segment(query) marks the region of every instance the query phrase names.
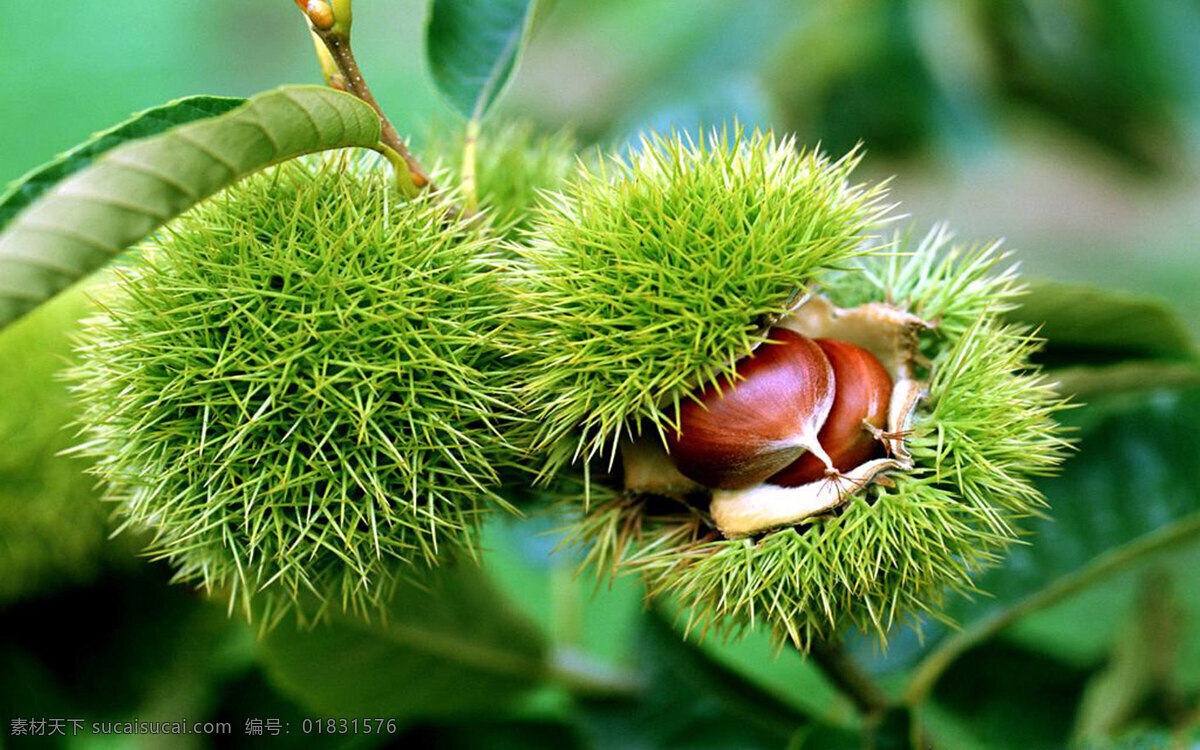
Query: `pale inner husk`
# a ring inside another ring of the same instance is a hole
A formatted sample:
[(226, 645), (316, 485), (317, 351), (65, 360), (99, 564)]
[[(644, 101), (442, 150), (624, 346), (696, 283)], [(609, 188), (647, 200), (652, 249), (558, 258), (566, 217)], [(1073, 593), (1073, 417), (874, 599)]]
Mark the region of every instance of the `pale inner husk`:
[[(863, 347), (876, 356), (891, 375), (894, 383), (884, 438), (890, 456), (868, 461), (847, 472), (792, 488), (766, 484), (738, 490), (713, 490), (710, 512), (716, 527), (728, 538), (742, 537), (789, 525), (840, 506), (874, 482), (882, 481), (889, 472), (912, 469), (912, 460), (904, 443), (917, 405), (924, 394), (924, 385), (914, 378), (918, 332), (931, 325), (907, 312), (883, 303), (871, 303), (855, 308), (838, 308), (819, 295), (811, 294), (800, 301), (792, 312), (775, 324), (809, 337), (837, 339)], [(688, 494), (707, 490), (679, 473), (656, 437), (645, 436), (621, 444), (626, 490), (669, 495)]]

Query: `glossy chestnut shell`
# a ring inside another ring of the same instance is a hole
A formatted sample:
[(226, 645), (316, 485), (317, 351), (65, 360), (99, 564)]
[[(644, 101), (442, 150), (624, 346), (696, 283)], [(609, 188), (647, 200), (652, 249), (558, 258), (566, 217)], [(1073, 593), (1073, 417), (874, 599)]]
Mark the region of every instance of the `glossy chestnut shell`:
[[(876, 436), (885, 428), (893, 385), (892, 379), (880, 361), (868, 350), (850, 343), (829, 339), (819, 339), (815, 341), (832, 365), (836, 387), (833, 406), (818, 435), (818, 440), (829, 456), (835, 469), (840, 472), (847, 472), (865, 462), (884, 455), (884, 445)], [(795, 487), (826, 477), (827, 466), (816, 456), (808, 452), (786, 468), (767, 479), (768, 483), (786, 487)]]
[(815, 439), (834, 403), (834, 369), (816, 342), (791, 330), (776, 327), (769, 331), (765, 342), (737, 363), (734, 378), (721, 377), (679, 408), (679, 431), (667, 436), (670, 459), (684, 476), (710, 488), (736, 489), (754, 486), (788, 466), (808, 450), (821, 450)]

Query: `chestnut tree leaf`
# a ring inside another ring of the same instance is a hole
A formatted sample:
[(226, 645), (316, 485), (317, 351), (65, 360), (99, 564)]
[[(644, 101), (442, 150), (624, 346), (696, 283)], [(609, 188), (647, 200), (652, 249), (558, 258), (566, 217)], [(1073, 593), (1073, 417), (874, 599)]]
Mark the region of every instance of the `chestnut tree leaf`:
[[(911, 702), (923, 700), (943, 672), (963, 654), (1021, 619), (1152, 558), (1200, 539), (1200, 433), (1194, 428), (1200, 418), (1200, 389), (1181, 391), (1165, 390), (1120, 394), (1069, 414), (1069, 421), (1077, 428), (1078, 452), (1067, 461), (1061, 475), (1040, 482), (1050, 505), (1049, 516), (1029, 523), (1029, 543), (1013, 549), (1004, 565), (979, 577), (977, 584), (988, 595), (956, 599), (946, 612), (962, 625), (958, 631), (927, 626), (925, 646), (915, 652), (923, 655), (906, 693)], [(880, 672), (888, 669), (887, 662), (875, 665)], [(892, 661), (901, 663), (907, 660), (897, 654)]]
[(432, 76), (439, 91), (458, 112), (470, 120), (480, 120), (508, 86), (533, 29), (535, 18), (543, 14), (546, 4), (537, 0), (433, 0), (426, 27), (426, 52)]
[(492, 714), (544, 681), (550, 668), (546, 645), (538, 629), (510, 609), (478, 566), (465, 560), (430, 571), (420, 582), (400, 588), (390, 603), (385, 622), (369, 623), (354, 615), (339, 614), (309, 630), (283, 625), (270, 632), (262, 642), (262, 656), (269, 677), (282, 691), (312, 710), (327, 716), (389, 717), (400, 721)]
[(1058, 368), (1047, 371), (1047, 377), (1056, 383), (1055, 389), (1063, 395), (1085, 402), (1094, 397), (1126, 391), (1167, 388), (1178, 389), (1200, 386), (1200, 362), (1177, 362), (1158, 360), (1133, 360), (1105, 365), (1080, 365)]
[[(179, 721), (181, 717), (202, 718), (229, 677), (250, 667), (253, 659), (252, 636), (245, 625), (228, 617), (223, 608), (169, 582), (169, 570), (140, 563), (129, 550), (124, 561), (115, 561), (89, 585), (69, 587), (5, 606), (5, 634), (0, 640), (0, 658), (6, 666), (0, 673), (0, 703), (22, 717), (52, 710), (63, 716), (93, 716), (107, 720)], [(69, 638), (61, 637), (63, 623), (77, 619), (85, 611), (88, 625)]]
[[(851, 729), (857, 720), (857, 711), (852, 702), (840, 693), (821, 672), (814, 661), (792, 648), (779, 649), (771, 640), (769, 632), (762, 628), (747, 629), (738, 639), (697, 638), (695, 634), (687, 636), (689, 644), (718, 665), (738, 674), (740, 678), (752, 683), (760, 690), (775, 697), (797, 711), (822, 722)], [(677, 617), (673, 619), (679, 626), (687, 620)], [(678, 637), (685, 638), (681, 631)]]
[(17, 214), (36, 200), (62, 180), (92, 164), (102, 154), (128, 142), (157, 135), (173, 127), (222, 114), (243, 104), (244, 98), (205, 96), (201, 95), (183, 98), (136, 113), (126, 121), (98, 133), (50, 161), (30, 171), (10, 184), (0, 195), (0, 230)]
[(1021, 306), (1005, 314), (1008, 319), (1039, 328), (1041, 337), (1048, 341), (1040, 360), (1048, 366), (1103, 364), (1142, 359), (1195, 360), (1198, 352), (1191, 332), (1181, 317), (1162, 301), (1094, 287), (1043, 280), (1030, 282), (1028, 294), (1021, 299)]
[[(1200, 622), (1200, 587), (1191, 584), (1196, 570), (1200, 570), (1200, 538), (1176, 550), (1149, 558), (1145, 565), (1132, 568), (1106, 580), (1103, 586), (1091, 587), (1052, 607), (1024, 618), (1002, 634), (1003, 640), (1076, 666), (1089, 667), (1104, 663), (1119, 642), (1128, 623), (1136, 620), (1140, 607), (1144, 605), (1147, 583), (1165, 576), (1166, 592), (1177, 607), (1176, 622), (1191, 623)], [(1200, 692), (1200, 630), (1188, 627), (1183, 634), (1177, 657), (1170, 654), (1173, 677), (1183, 691)]]
[(257, 170), (307, 153), (336, 148), (373, 146), (379, 141), (380, 123), (373, 109), (352, 95), (319, 86), (291, 86), (260, 94), (226, 113), (192, 122), (106, 150), (87, 167), (57, 182), (0, 229), (0, 329), (107, 262), (124, 249), (205, 198)]
[[(636, 662), (645, 687), (635, 699), (586, 703), (583, 726), (592, 746), (604, 750), (611, 748), (711, 748), (722, 747), (755, 748), (810, 747), (799, 742), (818, 727), (808, 716), (717, 661), (677, 632), (662, 612), (653, 609), (643, 615), (636, 641)], [(832, 750), (836, 744), (817, 745)]]
[[(564, 516), (547, 514), (518, 519), (506, 514), (492, 514), (485, 520), (482, 534), (483, 566), (500, 591), (527, 617), (560, 644), (567, 644), (600, 663), (616, 668), (628, 662), (635, 632), (644, 606), (644, 593), (632, 578), (620, 578), (598, 588), (594, 578), (575, 574), (583, 560), (577, 549), (564, 546)], [(512, 497), (515, 503), (531, 502), (527, 497)]]
[(1088, 747), (1070, 743), (1073, 718), (1089, 676), (1088, 670), (1072, 667), (1044, 655), (1025, 652), (999, 640), (973, 650), (949, 669), (930, 699), (921, 705), (918, 715), (924, 743), (918, 747), (960, 750), (1019, 750)]

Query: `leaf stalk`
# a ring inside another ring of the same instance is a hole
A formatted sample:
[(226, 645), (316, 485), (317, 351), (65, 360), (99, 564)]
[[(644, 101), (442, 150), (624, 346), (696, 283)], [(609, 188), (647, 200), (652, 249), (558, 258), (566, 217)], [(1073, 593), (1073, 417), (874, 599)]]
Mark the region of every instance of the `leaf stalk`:
[(476, 162), (477, 144), (480, 132), (480, 121), (473, 118), (468, 122), (463, 150), (461, 177), (461, 182), (466, 211), (470, 214), (476, 213), (478, 206), (478, 196)]

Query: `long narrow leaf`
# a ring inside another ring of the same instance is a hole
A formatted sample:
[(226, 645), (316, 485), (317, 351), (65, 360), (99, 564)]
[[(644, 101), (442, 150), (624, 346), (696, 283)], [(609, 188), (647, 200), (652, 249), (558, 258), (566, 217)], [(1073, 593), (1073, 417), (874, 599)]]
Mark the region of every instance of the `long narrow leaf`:
[(90, 166), (59, 182), (0, 231), (0, 329), (74, 282), (107, 263), (114, 256), (198, 202), (256, 170), (308, 153), (344, 147), (372, 147), (379, 141), (380, 123), (374, 110), (351, 95), (322, 87), (297, 85), (257, 95), (242, 106), (225, 114), (184, 125), (107, 151)]
[(50, 161), (35, 168), (13, 182), (0, 195), (0, 230), (21, 211), (67, 177), (85, 168), (104, 153), (129, 142), (154, 136), (174, 127), (223, 114), (245, 103), (244, 98), (204, 96), (191, 96), (136, 113), (126, 121), (98, 133)]

